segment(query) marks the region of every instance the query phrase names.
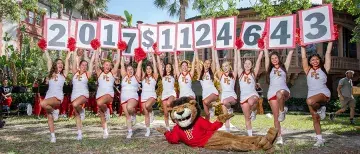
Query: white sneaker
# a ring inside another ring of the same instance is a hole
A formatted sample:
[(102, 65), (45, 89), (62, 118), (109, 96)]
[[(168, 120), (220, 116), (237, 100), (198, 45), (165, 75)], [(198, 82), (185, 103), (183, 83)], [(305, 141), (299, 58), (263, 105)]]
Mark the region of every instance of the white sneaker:
[(110, 111), (108, 107), (105, 113), (105, 120), (108, 121), (110, 120)]
[(85, 109), (83, 108), (80, 113), (81, 122), (82, 121), (84, 121), (85, 117)]
[(136, 123), (136, 115), (132, 115), (131, 118), (131, 120), (133, 127)]
[(326, 108), (327, 107), (323, 106), (321, 108), (317, 110), (317, 114), (319, 115), (321, 120), (325, 119), (326, 115)]
[(251, 116), (250, 114), (251, 121), (252, 121), (256, 120), (256, 116), (257, 112), (255, 109), (255, 111), (251, 111)]
[(279, 112), (278, 120), (279, 122), (283, 122), (285, 119), (286, 114), (288, 110), (288, 108), (286, 107), (284, 107), (284, 111), (283, 112)]
[(278, 137), (276, 143), (276, 144), (283, 145), (284, 144), (283, 139), (282, 137)]
[(214, 117), (215, 115), (215, 109), (216, 108), (212, 107), (210, 109), (209, 107), (210, 118)]
[(128, 134), (126, 138), (128, 139), (132, 138), (133, 132), (128, 132)]
[(226, 128), (226, 130), (225, 131), (229, 133), (230, 133), (230, 128)]
[(229, 108), (227, 109), (228, 113), (228, 114), (232, 114), (233, 112), (233, 108)]
[[(59, 109), (55, 109), (57, 110), (53, 110), (52, 114), (54, 122), (55, 120), (56, 122), (59, 118)], [(56, 139), (55, 140), (56, 142)]]
[(149, 137), (150, 135), (150, 130), (147, 130), (145, 134), (145, 137)]
[(82, 135), (78, 134), (76, 139), (79, 141), (83, 140), (82, 139)]
[(107, 139), (109, 136), (108, 132), (104, 131), (103, 138), (103, 139)]
[(317, 139), (316, 143), (312, 146), (316, 147), (320, 147), (324, 146), (325, 140), (321, 139)]
[(55, 137), (51, 137), (50, 143), (51, 142), (52, 143), (56, 143), (56, 138)]
[(154, 120), (154, 112), (153, 111), (149, 114), (150, 120), (150, 122), (151, 124)]

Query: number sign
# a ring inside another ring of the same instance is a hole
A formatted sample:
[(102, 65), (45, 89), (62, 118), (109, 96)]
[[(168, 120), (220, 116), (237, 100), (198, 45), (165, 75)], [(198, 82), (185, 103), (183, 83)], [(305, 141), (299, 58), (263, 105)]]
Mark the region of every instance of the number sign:
[(217, 19), (215, 20), (216, 42), (216, 50), (229, 49), (233, 49), (235, 44), (236, 38), (236, 17), (227, 17), (229, 18), (225, 18)]
[(328, 5), (324, 5), (319, 7), (315, 7), (307, 10), (298, 11), (300, 24), (301, 34), (300, 34), (302, 41), (302, 45), (306, 45), (316, 43), (330, 41), (335, 39), (332, 33), (334, 29), (333, 24), (333, 17), (332, 6), (333, 5), (329, 4)]
[(288, 16), (271, 17), (267, 19), (267, 24), (268, 36), (266, 42), (267, 40), (267, 48), (270, 49), (294, 48), (295, 48), (295, 36), (294, 38), (296, 31), (296, 15), (286, 15)]
[(139, 47), (140, 39), (139, 34), (139, 30), (135, 28), (125, 28), (120, 30), (120, 38), (121, 40), (126, 42), (127, 44), (127, 48), (122, 54), (122, 55), (127, 56), (134, 56), (134, 52), (135, 48)]
[(195, 21), (193, 23), (193, 28), (194, 48), (197, 49), (205, 48), (209, 47), (213, 47), (214, 45), (213, 23), (213, 19), (207, 19), (203, 20)]
[(178, 23), (176, 26), (176, 50), (181, 51), (193, 51), (193, 28), (191, 23), (187, 23), (183, 22), (182, 23)]
[(242, 49), (247, 50), (259, 50), (258, 43), (258, 39), (262, 37), (261, 36), (264, 30), (265, 26), (265, 22), (248, 22), (244, 21), (242, 25), (242, 30), (240, 35), (242, 40), (244, 43)]
[(101, 47), (106, 48), (118, 49), (117, 48), (117, 43), (119, 39), (119, 36), (116, 34), (119, 34), (119, 30), (120, 22), (115, 20), (101, 19), (100, 20), (100, 31), (99, 29), (100, 35), (100, 39)]
[(97, 27), (98, 23), (97, 22), (81, 20), (77, 20), (76, 23), (76, 32), (75, 36), (76, 42), (76, 46), (79, 48), (92, 49), (90, 43), (93, 39), (97, 38)]
[(47, 49), (60, 50), (67, 50), (67, 41), (70, 35), (70, 24), (68, 20), (57, 19), (53, 19), (47, 18), (45, 21), (45, 35), (45, 39), (47, 42)]
[(152, 45), (156, 42), (157, 38), (157, 26), (155, 25), (149, 25), (141, 24), (143, 25), (139, 25), (139, 28), (141, 36), (140, 38), (141, 46), (144, 50), (144, 51), (149, 52), (152, 47)]
[(165, 25), (158, 25), (158, 41), (157, 39), (158, 45), (158, 50), (161, 52), (173, 52), (175, 48), (176, 40), (176, 25), (174, 24), (169, 24)]

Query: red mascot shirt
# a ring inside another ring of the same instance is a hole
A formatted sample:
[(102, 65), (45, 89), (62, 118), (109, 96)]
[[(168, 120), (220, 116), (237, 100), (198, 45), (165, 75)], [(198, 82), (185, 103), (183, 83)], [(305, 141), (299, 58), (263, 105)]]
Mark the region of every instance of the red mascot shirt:
[(204, 146), (215, 131), (222, 127), (223, 123), (217, 121), (213, 123), (207, 120), (202, 117), (199, 117), (196, 121), (192, 128), (187, 130), (182, 130), (179, 125), (175, 125), (172, 131), (166, 131), (164, 135), (169, 143), (173, 144), (177, 144), (180, 142), (182, 142), (189, 146), (194, 147), (204, 147)]

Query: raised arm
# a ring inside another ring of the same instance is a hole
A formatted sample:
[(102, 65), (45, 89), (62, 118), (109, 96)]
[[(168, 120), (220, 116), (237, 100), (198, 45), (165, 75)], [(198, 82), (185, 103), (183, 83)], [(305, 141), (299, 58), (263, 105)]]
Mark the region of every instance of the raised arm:
[(140, 60), (142, 61), (139, 61), (137, 66), (136, 73), (135, 75), (138, 80), (140, 80), (142, 76), (142, 62), (144, 61)]
[[(239, 52), (237, 55), (238, 62), (237, 60), (238, 77), (239, 75), (240, 77), (243, 72), (243, 67), (241, 66), (243, 66), (241, 58), (241, 54)], [(235, 54), (236, 53), (241, 51), (239, 50), (234, 50)], [(236, 69), (235, 67), (234, 69)]]
[(333, 42), (329, 42), (327, 46), (327, 49), (325, 55), (325, 60), (324, 67), (327, 72), (328, 73), (329, 73), (331, 66), (331, 53)]
[(254, 74), (256, 78), (258, 74), (261, 66), (261, 63), (263, 55), (263, 51), (260, 51), (260, 52), (257, 59), (254, 69)]
[(150, 52), (152, 59), (153, 69), (154, 73), (153, 74), (155, 75), (153, 75), (156, 81), (158, 79), (159, 75), (156, 64), (156, 60), (155, 57), (154, 52)]
[(197, 76), (197, 80), (201, 79), (200, 78), (200, 76), (202, 69), (198, 56), (198, 55), (197, 51), (195, 54), (194, 52), (194, 56), (196, 59), (195, 58), (196, 64), (196, 71), (198, 75)]
[(76, 61), (80, 61), (78, 59), (80, 58), (77, 56), (77, 52), (76, 50), (72, 57), (72, 74), (75, 75), (78, 70), (77, 68), (78, 64), (77, 66), (78, 62)]
[(234, 58), (234, 65), (233, 69), (234, 67), (233, 72), (234, 78), (236, 79), (238, 75), (238, 68), (237, 70), (238, 66), (238, 57), (239, 51), (238, 53), (235, 49), (233, 50), (235, 55)]
[(120, 70), (121, 69), (120, 73), (122, 78), (124, 78), (126, 75), (126, 69), (124, 63), (124, 58), (121, 54), (121, 64), (120, 68), (121, 66)]
[(265, 47), (264, 51), (265, 59), (265, 71), (270, 71), (268, 70), (269, 68), (270, 60), (269, 56), (269, 52)]
[(174, 68), (175, 66), (174, 70), (177, 77), (180, 75), (179, 68), (179, 64), (177, 54), (178, 53), (174, 52), (174, 62), (175, 64)]
[(46, 51), (45, 49), (44, 53), (47, 60), (47, 64), (48, 72), (50, 72), (52, 65), (52, 61), (50, 56), (47, 49)]
[(216, 64), (214, 56), (214, 52), (215, 51), (211, 50), (211, 61), (212, 59), (211, 64), (211, 68), (214, 73), (217, 71), (216, 68)]
[(287, 72), (289, 69), (289, 68), (291, 61), (294, 50), (292, 49), (291, 49), (288, 54), (286, 60), (284, 64), (286, 69)]
[(217, 50), (212, 49), (212, 52), (214, 52), (214, 56), (216, 68), (216, 70), (215, 74), (218, 79), (220, 79), (220, 78), (222, 74), (221, 68), (220, 67), (218, 55)]
[(307, 73), (309, 70), (310, 69), (308, 64), (308, 60), (306, 54), (306, 48), (305, 47), (301, 47), (301, 52), (302, 62), (302, 66), (305, 73)]
[(161, 63), (160, 56), (157, 55), (156, 57), (157, 61), (158, 72), (160, 73), (158, 73), (162, 78), (163, 76), (163, 72), (162, 74), (164, 68), (163, 67)]
[(102, 71), (99, 66), (99, 53), (101, 52), (101, 48), (99, 48), (98, 51), (93, 51), (96, 52), (92, 54), (95, 54), (95, 70), (98, 77), (100, 75)]
[(89, 78), (92, 74), (93, 72), (93, 70), (95, 58), (96, 57), (95, 54), (92, 54), (92, 55), (88, 68), (89, 66), (87, 74)]
[(69, 60), (71, 56), (72, 52), (68, 51), (65, 61), (65, 67), (64, 72), (64, 76), (67, 77), (69, 70)]
[(112, 74), (115, 76), (117, 76), (118, 69), (120, 64), (120, 51), (118, 48), (117, 52), (116, 63), (115, 61), (114, 68), (112, 70)]
[(191, 77), (193, 77), (195, 72), (195, 65), (197, 53), (197, 50), (195, 50), (194, 53), (194, 55), (191, 67), (190, 73)]

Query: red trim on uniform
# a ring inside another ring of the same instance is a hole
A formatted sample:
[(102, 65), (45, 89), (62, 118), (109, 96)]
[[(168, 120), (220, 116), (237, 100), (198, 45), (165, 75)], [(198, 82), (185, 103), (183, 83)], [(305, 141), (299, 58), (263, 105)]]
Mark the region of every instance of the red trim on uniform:
[(214, 95), (218, 97), (219, 95), (220, 94), (211, 93), (210, 95), (205, 98), (201, 99), (204, 101), (204, 100), (212, 95)]
[[(80, 96), (74, 99), (71, 103), (72, 103), (76, 100), (81, 97), (85, 97), (86, 99), (90, 99), (89, 98), (83, 95), (80, 95)], [(84, 102), (83, 104), (85, 104)], [(99, 98), (100, 98), (100, 97), (99, 96)]]
[(247, 98), (247, 99), (242, 102), (240, 100), (240, 104), (248, 103), (248, 99), (255, 96), (256, 97), (259, 99), (259, 96), (255, 95), (253, 95)]
[(131, 98), (127, 100), (126, 101), (121, 103), (121, 105), (128, 103), (128, 101), (132, 100), (132, 99), (136, 101), (138, 101), (138, 100), (134, 98)]
[(105, 94), (96, 99), (96, 101), (102, 97), (108, 95), (113, 99), (113, 97), (109, 94)]
[(269, 99), (269, 101), (273, 100), (277, 100), (277, 96), (275, 95)]
[(145, 103), (147, 101), (151, 98), (154, 98), (156, 102), (156, 98), (152, 97), (150, 97), (145, 101), (144, 102), (140, 100), (142, 102), (140, 103)]

